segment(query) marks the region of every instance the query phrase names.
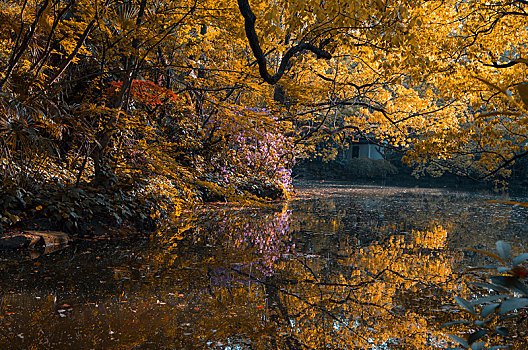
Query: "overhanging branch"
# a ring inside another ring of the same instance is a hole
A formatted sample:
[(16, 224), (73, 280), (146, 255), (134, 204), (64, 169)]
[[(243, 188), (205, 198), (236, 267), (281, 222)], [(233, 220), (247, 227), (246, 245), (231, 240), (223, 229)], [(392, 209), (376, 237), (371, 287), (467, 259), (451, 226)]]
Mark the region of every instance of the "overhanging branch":
[(249, 4), (249, 0), (237, 0), (239, 9), (244, 18), (245, 26), (245, 33), (258, 65), (261, 77), (268, 83), (272, 85), (276, 84), (284, 74), (288, 66), (289, 61), (297, 54), (305, 51), (309, 51), (316, 54), (317, 58), (329, 59), (332, 57), (330, 53), (324, 50), (324, 47), (330, 42), (329, 40), (323, 41), (319, 47), (307, 42), (302, 42), (288, 49), (282, 58), (277, 72), (273, 75), (268, 72), (266, 56), (261, 49), (258, 36), (255, 29), (256, 17)]

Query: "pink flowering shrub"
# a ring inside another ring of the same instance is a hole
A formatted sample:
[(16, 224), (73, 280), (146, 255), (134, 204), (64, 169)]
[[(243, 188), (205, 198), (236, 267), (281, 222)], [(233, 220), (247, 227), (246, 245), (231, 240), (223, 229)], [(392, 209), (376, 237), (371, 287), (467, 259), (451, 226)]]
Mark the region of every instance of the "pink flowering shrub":
[(264, 110), (238, 108), (234, 110), (225, 108), (224, 113), (213, 116), (207, 122), (204, 129), (208, 138), (219, 145), (215, 154), (210, 159), (213, 173), (220, 185), (229, 186), (236, 190), (243, 190), (255, 194), (260, 197), (288, 197), (293, 190), (292, 186), (291, 169), (293, 162), (293, 142), (283, 134), (287, 126), (280, 122), (270, 113)]

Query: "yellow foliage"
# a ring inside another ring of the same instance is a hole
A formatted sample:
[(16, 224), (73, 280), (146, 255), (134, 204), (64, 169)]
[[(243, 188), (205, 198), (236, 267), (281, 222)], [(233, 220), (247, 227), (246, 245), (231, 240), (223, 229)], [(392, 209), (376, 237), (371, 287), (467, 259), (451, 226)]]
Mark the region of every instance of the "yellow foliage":
[[(160, 182), (174, 187), (168, 195), (188, 202), (199, 198), (204, 186), (213, 198), (215, 192), (225, 198), (266, 197), (271, 188), (289, 193), (288, 183), (282, 180), (296, 156), (315, 152), (325, 159), (335, 157), (336, 147), (360, 136), (370, 136), (407, 153), (405, 159), (417, 167), (416, 173), (452, 171), (475, 177), (508, 175), (507, 167), (527, 152), (526, 61), (526, 17), (518, 14), (525, 4), (458, 0), (421, 2), (403, 1), (252, 1), (159, 1), (116, 2), (79, 0), (75, 2), (52, 1), (34, 2), (13, 1), (0, 3), (0, 82), (2, 115), (31, 116), (33, 149), (2, 134), (2, 159), (10, 165), (1, 169), (14, 178), (22, 171), (37, 175), (43, 166), (33, 163), (28, 154), (45, 154), (43, 144), (54, 146), (49, 161), (60, 167), (67, 163), (76, 180), (104, 179), (110, 173), (117, 178)], [(248, 4), (254, 22), (242, 5)]]

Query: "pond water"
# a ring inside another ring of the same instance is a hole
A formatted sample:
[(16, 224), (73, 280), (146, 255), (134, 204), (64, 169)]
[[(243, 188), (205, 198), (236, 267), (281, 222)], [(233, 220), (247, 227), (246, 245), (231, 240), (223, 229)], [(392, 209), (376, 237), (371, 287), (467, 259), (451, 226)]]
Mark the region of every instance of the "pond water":
[(344, 184), (324, 184), (306, 183), (297, 187), (298, 198), (290, 203), (279, 203), (265, 209), (212, 206), (185, 214), (178, 225), (166, 233), (146, 239), (79, 241), (64, 249), (37, 257), (4, 257), (0, 264), (0, 349), (432, 349), (446, 347), (446, 341), (439, 326), (454, 316), (453, 296), (464, 288), (464, 276), (459, 273), (465, 265), (479, 263), (481, 256), (458, 249), (470, 247), (491, 250), (496, 240), (506, 240), (519, 249), (524, 249), (528, 232), (528, 208), (486, 202), (491, 199), (527, 200), (520, 197), (439, 189), (402, 188)]

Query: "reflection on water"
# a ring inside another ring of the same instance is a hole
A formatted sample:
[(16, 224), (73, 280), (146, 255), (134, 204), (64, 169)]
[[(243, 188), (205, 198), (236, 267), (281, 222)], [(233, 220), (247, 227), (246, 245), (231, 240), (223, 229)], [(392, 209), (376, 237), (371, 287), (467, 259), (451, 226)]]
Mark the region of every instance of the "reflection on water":
[(489, 195), (447, 191), (336, 185), (302, 187), (297, 201), (270, 209), (230, 209), (225, 207), (188, 213), (172, 231), (148, 240), (79, 242), (64, 250), (25, 261), (4, 260), (1, 264), (0, 349), (430, 349), (446, 347), (439, 325), (449, 320), (453, 294), (463, 292), (463, 278), (456, 273), (464, 263), (478, 263), (478, 257), (453, 248), (460, 247), (490, 248), (500, 238), (519, 246), (527, 237), (526, 208), (485, 203)]

